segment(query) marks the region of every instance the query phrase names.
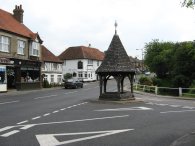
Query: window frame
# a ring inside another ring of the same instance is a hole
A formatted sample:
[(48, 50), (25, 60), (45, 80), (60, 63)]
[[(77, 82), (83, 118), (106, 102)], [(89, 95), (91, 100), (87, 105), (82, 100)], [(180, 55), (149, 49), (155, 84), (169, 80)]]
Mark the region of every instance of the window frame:
[[(26, 46), (26, 42), (22, 40), (19, 40), (17, 41), (17, 45), (19, 45), (17, 46), (17, 54), (19, 54), (19, 55), (24, 55), (24, 51)], [(23, 47), (22, 46), (20, 46), (20, 43), (23, 43)], [(20, 50), (20, 49), (22, 49)], [(22, 50), (22, 51), (21, 50)], [(21, 51), (21, 52), (20, 52)]]
[[(2, 35), (0, 35), (0, 52), (2, 52), (9, 53), (10, 51), (11, 42), (10, 37)], [(7, 42), (5, 42), (5, 37), (7, 40)], [(6, 51), (5, 49), (5, 45), (7, 49)]]

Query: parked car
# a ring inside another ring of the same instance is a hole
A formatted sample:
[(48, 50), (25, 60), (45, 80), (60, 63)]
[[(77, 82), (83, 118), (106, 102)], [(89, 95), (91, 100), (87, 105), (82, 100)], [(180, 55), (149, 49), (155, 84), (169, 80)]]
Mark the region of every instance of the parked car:
[(82, 82), (77, 79), (68, 79), (68, 80), (64, 82), (64, 86), (66, 89), (69, 88), (74, 88), (75, 89), (81, 87), (79, 88), (83, 88), (83, 82)]

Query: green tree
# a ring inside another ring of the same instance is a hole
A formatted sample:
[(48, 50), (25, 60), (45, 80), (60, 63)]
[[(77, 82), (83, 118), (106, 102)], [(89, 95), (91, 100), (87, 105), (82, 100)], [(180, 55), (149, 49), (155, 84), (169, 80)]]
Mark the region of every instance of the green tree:
[[(195, 63), (195, 43), (193, 42), (180, 42), (176, 43), (168, 42), (160, 42), (157, 40), (153, 40), (153, 41), (146, 44), (145, 49), (146, 47), (145, 63), (149, 68), (152, 72), (156, 73), (157, 77), (158, 85), (160, 81), (169, 81), (172, 86), (176, 87), (189, 87), (192, 83), (193, 80), (195, 80), (195, 67), (194, 69)], [(163, 79), (163, 80), (158, 80), (158, 78)]]
[(67, 73), (65, 74), (64, 75), (64, 80), (66, 80), (71, 79), (73, 75), (71, 73)]
[(174, 46), (175, 45), (171, 42), (158, 42), (160, 41), (156, 39), (151, 42), (150, 42), (145, 45), (146, 51), (145, 60), (145, 64), (149, 67), (150, 71), (154, 72), (160, 78), (165, 78), (169, 73), (171, 65), (171, 58), (172, 52), (171, 50)]
[(194, 8), (195, 3), (194, 0), (185, 0), (182, 2), (182, 6), (185, 7), (190, 8)]

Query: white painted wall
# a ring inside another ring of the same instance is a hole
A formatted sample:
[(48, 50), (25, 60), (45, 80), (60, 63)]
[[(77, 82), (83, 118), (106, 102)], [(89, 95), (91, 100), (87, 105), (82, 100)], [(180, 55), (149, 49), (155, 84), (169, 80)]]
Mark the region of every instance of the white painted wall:
[[(42, 74), (45, 74), (45, 79), (47, 79), (50, 84), (53, 83), (57, 84), (61, 84), (62, 82), (63, 77), (62, 70), (62, 64), (58, 63), (46, 62), (44, 62), (42, 68)], [(60, 77), (61, 79), (58, 78)]]
[[(76, 77), (83, 80), (84, 81), (93, 81), (97, 80), (97, 74), (96, 76), (95, 72), (97, 69), (101, 64), (102, 61), (93, 60), (93, 64), (88, 65), (88, 59), (78, 59), (74, 60), (65, 60), (63, 64), (63, 75), (67, 73), (69, 73), (73, 74), (74, 72), (76, 73)], [(78, 69), (78, 62), (81, 61), (83, 62), (83, 69)], [(79, 73), (81, 74), (82, 72), (82, 76), (83, 77), (79, 76)], [(97, 62), (99, 62), (99, 66), (98, 66)]]

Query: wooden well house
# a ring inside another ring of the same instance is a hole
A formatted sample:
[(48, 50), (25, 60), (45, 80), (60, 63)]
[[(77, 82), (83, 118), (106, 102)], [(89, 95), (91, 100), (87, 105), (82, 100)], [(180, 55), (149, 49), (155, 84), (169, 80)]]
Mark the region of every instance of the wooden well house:
[[(134, 100), (133, 87), (133, 81), (135, 73), (135, 69), (134, 68), (133, 63), (131, 63), (129, 57), (126, 52), (120, 39), (116, 29), (117, 25), (115, 22), (115, 33), (110, 44), (108, 49), (105, 53), (105, 57), (102, 63), (96, 71), (96, 72), (99, 76), (100, 82), (100, 94), (99, 99), (108, 100)], [(106, 90), (108, 78), (109, 79), (112, 76), (113, 76), (117, 83), (117, 92), (107, 92), (107, 88)], [(127, 76), (128, 77), (130, 85), (130, 91), (125, 91), (124, 88), (124, 80)]]

